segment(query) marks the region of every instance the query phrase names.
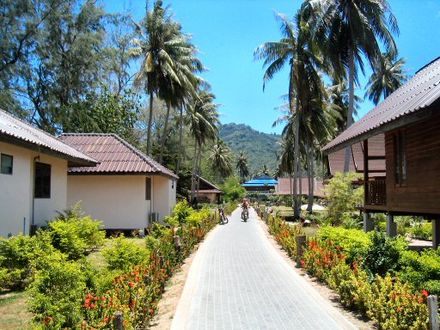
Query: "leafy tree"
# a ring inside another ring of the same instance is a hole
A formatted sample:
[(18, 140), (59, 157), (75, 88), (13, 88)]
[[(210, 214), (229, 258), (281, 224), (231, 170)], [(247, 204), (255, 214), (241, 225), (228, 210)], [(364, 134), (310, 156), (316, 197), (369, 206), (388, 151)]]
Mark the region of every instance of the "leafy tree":
[(135, 128), (139, 113), (139, 101), (137, 97), (130, 92), (120, 95), (113, 93), (105, 88), (100, 95), (88, 94), (84, 100), (66, 107), (65, 111), (68, 115), (64, 118), (63, 125), (64, 132), (77, 133), (75, 132), (88, 133), (113, 133), (117, 134), (135, 145), (139, 145), (139, 140)]
[(245, 196), (246, 192), (246, 191), (240, 184), (240, 182), (238, 178), (234, 176), (230, 176), (230, 177), (226, 179), (225, 183), (222, 186), (222, 190), (224, 193), (224, 198), (226, 202), (235, 201), (241, 199)]
[(360, 174), (350, 173), (339, 173), (338, 171), (325, 187), (325, 195), (328, 205), (327, 209), (328, 211), (327, 215), (329, 222), (333, 225), (342, 225), (345, 221), (349, 221), (354, 217), (356, 217), (357, 207), (363, 203), (363, 187), (355, 188), (353, 182), (360, 178)]
[[(348, 102), (347, 128), (353, 123), (354, 100), (354, 86), (358, 79), (358, 67), (363, 73), (364, 69), (363, 57), (367, 59), (373, 68), (374, 63), (381, 56), (380, 41), (391, 54), (396, 53), (396, 46), (391, 32), (399, 33), (396, 19), (391, 11), (387, 0), (324, 0), (320, 1), (306, 0), (301, 9), (308, 13), (315, 32), (314, 39), (319, 40), (319, 45), (323, 48), (323, 52), (330, 61), (333, 68), (335, 77), (348, 76), (349, 104)], [(348, 172), (351, 149), (347, 147), (345, 155), (344, 171)]]
[(240, 153), (237, 160), (236, 167), (237, 170), (239, 174), (239, 176), (242, 182), (246, 181), (245, 180), (249, 175), (249, 171), (247, 162), (247, 158), (244, 152), (240, 152)]
[(366, 96), (377, 105), (382, 96), (386, 98), (403, 84), (406, 79), (403, 67), (406, 61), (402, 58), (397, 59), (397, 55), (390, 52), (387, 52), (374, 61), (373, 72), (368, 82)]

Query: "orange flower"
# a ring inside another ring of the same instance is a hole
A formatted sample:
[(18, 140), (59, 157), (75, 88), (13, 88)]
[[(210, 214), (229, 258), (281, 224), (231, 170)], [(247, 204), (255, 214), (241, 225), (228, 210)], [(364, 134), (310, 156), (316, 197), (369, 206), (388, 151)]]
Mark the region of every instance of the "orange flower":
[(426, 297), (430, 296), (429, 295), (429, 292), (427, 290), (423, 289), (421, 292), (422, 295)]

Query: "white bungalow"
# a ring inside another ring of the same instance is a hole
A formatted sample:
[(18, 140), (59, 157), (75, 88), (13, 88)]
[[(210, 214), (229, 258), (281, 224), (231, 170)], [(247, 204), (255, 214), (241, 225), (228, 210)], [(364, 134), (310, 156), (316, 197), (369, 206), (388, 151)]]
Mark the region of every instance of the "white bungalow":
[(68, 204), (72, 205), (80, 201), (84, 212), (103, 222), (106, 229), (144, 229), (153, 221), (160, 220), (169, 215), (176, 202), (176, 181), (178, 177), (171, 171), (144, 154), (115, 134), (92, 134), (63, 134), (60, 139), (74, 148), (99, 161), (98, 165), (94, 167), (83, 167), (73, 166), (69, 167), (67, 183), (68, 187), (67, 198)]
[(39, 130), (1, 110), (0, 111), (0, 236), (14, 235), (20, 233), (28, 234), (33, 226), (44, 226), (48, 220), (57, 215), (56, 211), (66, 210), (67, 202), (67, 166), (93, 166), (97, 163), (93, 158), (89, 157), (60, 141), (46, 132)]

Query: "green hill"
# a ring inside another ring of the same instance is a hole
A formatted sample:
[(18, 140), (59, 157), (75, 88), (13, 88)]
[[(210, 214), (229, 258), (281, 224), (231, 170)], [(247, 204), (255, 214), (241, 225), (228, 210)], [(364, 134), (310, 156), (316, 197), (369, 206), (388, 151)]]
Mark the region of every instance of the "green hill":
[[(231, 123), (220, 126), (220, 137), (231, 149), (236, 156), (243, 150), (247, 156), (250, 173), (255, 173), (259, 171), (266, 165), (272, 175), (277, 166), (277, 156), (279, 148), (280, 135), (263, 133), (259, 132), (244, 124), (239, 124)], [(235, 166), (235, 160), (234, 158), (234, 168)]]

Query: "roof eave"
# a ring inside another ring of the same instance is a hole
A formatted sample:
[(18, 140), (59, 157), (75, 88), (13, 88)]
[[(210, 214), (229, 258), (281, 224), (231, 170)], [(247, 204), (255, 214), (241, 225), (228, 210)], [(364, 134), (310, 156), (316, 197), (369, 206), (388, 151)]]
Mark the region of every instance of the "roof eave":
[(96, 166), (100, 162), (71, 156), (66, 154), (35, 143), (28, 141), (23, 140), (19, 138), (6, 134), (0, 134), (0, 141), (8, 143), (31, 150), (43, 153), (48, 155), (57, 157), (68, 161), (68, 166), (74, 166), (89, 167)]
[[(359, 142), (361, 142), (369, 138), (378, 134), (383, 133), (409, 125), (428, 118), (432, 115), (433, 109), (431, 108), (435, 105), (432, 106), (424, 109), (420, 109), (417, 111), (407, 114), (401, 116), (387, 123), (385, 123), (377, 127), (355, 136), (330, 147), (323, 147), (322, 152), (326, 155), (332, 153)], [(352, 129), (351, 127), (345, 131)]]

